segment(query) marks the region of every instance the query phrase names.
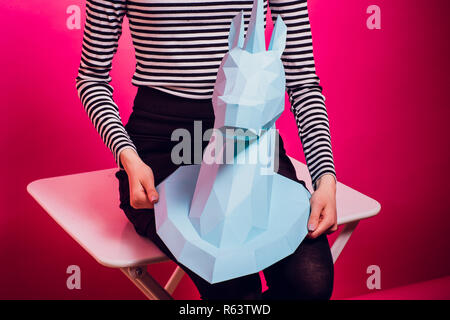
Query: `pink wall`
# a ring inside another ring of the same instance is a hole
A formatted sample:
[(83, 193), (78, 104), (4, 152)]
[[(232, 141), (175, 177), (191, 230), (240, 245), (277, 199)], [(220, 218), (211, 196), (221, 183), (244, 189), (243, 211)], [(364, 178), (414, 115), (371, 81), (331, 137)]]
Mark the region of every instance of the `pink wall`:
[[(378, 200), (382, 205), (382, 211), (376, 218), (361, 222), (336, 265), (334, 299), (368, 293), (366, 267), (375, 264), (381, 267), (382, 289), (448, 275), (450, 270), (449, 243), (446, 233), (450, 222), (448, 204), (449, 155), (447, 125), (450, 113), (447, 96), (449, 67), (449, 36), (448, 1), (374, 0), (311, 0), (309, 4), (317, 68), (327, 101), (337, 174), (340, 181)], [(4, 114), (0, 146), (2, 167), (0, 237), (0, 298), (139, 298), (143, 297), (119, 271), (100, 266), (60, 228), (48, 216), (26, 192), (25, 187), (30, 181), (40, 178), (105, 168), (114, 166), (113, 158), (104, 146), (84, 112), (78, 99), (74, 84), (80, 57), (82, 30), (69, 30), (66, 26), (66, 8), (74, 3), (84, 9), (84, 1), (79, 0), (47, 2), (10, 0), (0, 3), (2, 37), (0, 93)], [(128, 118), (136, 89), (130, 85), (134, 64), (130, 37), (126, 21), (112, 73), (116, 101), (120, 107), (124, 122)], [(287, 110), (277, 124), (287, 142), (289, 155), (304, 160), (292, 115)], [(66, 267), (72, 264), (80, 265), (82, 272), (82, 290), (69, 291), (66, 287)], [(381, 30), (368, 30), (366, 26), (366, 8), (374, 3), (380, 7), (382, 20)], [(175, 298), (197, 298), (198, 294), (187, 277), (176, 292)], [(151, 272), (159, 280), (164, 281), (168, 278), (167, 263), (153, 267)]]

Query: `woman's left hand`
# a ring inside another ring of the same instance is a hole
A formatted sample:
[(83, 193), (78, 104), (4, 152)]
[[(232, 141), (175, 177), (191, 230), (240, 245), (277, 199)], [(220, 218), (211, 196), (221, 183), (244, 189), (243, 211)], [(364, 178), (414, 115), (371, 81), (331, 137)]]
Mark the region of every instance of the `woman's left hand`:
[(310, 200), (311, 212), (308, 223), (308, 228), (309, 232), (307, 236), (309, 238), (316, 238), (325, 232), (327, 234), (337, 231), (337, 220), (336, 197), (336, 182), (334, 176), (329, 174), (324, 174), (317, 182), (317, 188), (313, 193)]

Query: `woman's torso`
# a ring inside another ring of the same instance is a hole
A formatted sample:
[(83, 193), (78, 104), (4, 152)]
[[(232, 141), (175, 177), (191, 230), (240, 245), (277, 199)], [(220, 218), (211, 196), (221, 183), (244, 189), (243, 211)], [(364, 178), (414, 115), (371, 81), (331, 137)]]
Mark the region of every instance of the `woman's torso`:
[[(218, 68), (224, 55), (228, 50), (228, 38), (231, 19), (242, 10), (244, 10), (245, 32), (249, 22), (253, 0), (226, 0), (204, 1), (164, 0), (134, 0), (127, 2), (127, 15), (136, 56), (136, 69), (132, 79), (133, 84), (137, 86), (152, 86), (169, 93), (188, 98), (202, 99), (211, 97), (213, 90)], [(264, 0), (264, 19), (267, 12), (267, 0)]]

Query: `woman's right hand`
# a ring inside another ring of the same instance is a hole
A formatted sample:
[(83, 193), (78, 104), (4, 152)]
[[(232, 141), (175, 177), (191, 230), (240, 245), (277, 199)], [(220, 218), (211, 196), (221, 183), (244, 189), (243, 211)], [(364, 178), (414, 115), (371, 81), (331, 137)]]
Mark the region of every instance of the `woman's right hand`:
[(152, 169), (142, 161), (138, 154), (132, 148), (127, 148), (120, 153), (120, 160), (128, 176), (130, 192), (130, 205), (136, 209), (153, 208), (154, 204), (158, 201), (159, 196), (154, 185), (154, 177)]

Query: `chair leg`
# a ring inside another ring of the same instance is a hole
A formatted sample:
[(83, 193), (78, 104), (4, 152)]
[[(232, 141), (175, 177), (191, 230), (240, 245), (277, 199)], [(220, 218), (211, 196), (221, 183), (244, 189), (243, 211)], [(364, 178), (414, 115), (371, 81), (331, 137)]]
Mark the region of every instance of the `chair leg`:
[[(185, 273), (179, 266), (177, 266), (164, 288), (148, 274), (146, 268), (140, 267), (121, 268), (122, 272), (151, 300), (172, 300), (172, 295)], [(346, 224), (336, 239), (331, 248), (331, 251), (334, 263), (335, 263), (357, 225), (359, 221), (355, 221)]]
[(147, 271), (145, 266), (141, 267), (136, 267), (120, 268), (123, 273), (141, 290), (148, 299), (153, 300), (173, 300), (172, 296), (154, 279), (149, 275)]
[(352, 233), (355, 229), (359, 221), (354, 221), (346, 224), (336, 239), (331, 248), (332, 258), (333, 256), (333, 262), (335, 263), (346, 244), (350, 237)]
[(179, 266), (177, 266), (170, 278), (166, 284), (164, 289), (170, 294), (174, 294), (173, 293), (181, 280), (185, 273)]

